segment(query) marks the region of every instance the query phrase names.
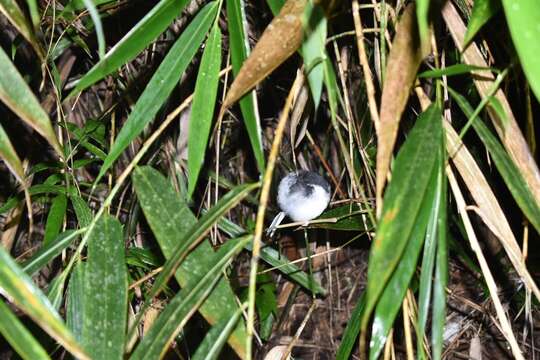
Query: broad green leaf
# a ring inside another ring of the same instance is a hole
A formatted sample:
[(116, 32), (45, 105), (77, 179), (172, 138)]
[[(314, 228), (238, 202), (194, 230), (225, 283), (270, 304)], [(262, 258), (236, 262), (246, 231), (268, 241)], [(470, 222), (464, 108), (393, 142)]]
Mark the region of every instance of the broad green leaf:
[[(422, 202), (420, 210), (414, 224), (413, 230), (410, 236), (407, 240), (407, 244), (403, 254), (397, 266), (383, 292), (375, 310), (372, 328), (370, 346), (370, 359), (377, 359), (384, 347), (390, 330), (401, 307), (402, 302), (416, 268), (419, 256), (426, 237), (426, 229), (439, 200), (436, 196), (438, 169), (434, 166), (426, 193), (418, 200)], [(438, 157), (440, 160), (440, 153)]]
[[(231, 61), (234, 75), (237, 76), (241, 68), (243, 63), (247, 58), (250, 51), (247, 36), (245, 6), (244, 0), (226, 0), (226, 9), (228, 18), (229, 44), (231, 55)], [(253, 151), (258, 170), (262, 174), (265, 169), (265, 162), (262, 141), (262, 132), (260, 122), (256, 92), (252, 91), (243, 97), (239, 103)]]
[(40, 21), (40, 17), (37, 0), (27, 0), (26, 3), (27, 3), (30, 15), (34, 29), (38, 29)]
[(211, 2), (201, 10), (172, 46), (154, 74), (136, 103), (126, 122), (120, 131), (95, 181), (97, 183), (132, 140), (136, 138), (153, 119), (179, 81), (182, 75), (198, 50), (215, 18), (218, 9), (217, 2)]
[(193, 360), (215, 360), (219, 358), (220, 352), (236, 325), (242, 314), (242, 308), (238, 308), (234, 314), (228, 319), (224, 318), (210, 329), (201, 343), (198, 347), (195, 353), (191, 358)]
[(351, 352), (358, 337), (360, 330), (360, 322), (362, 314), (364, 310), (365, 302), (365, 293), (362, 293), (359, 298), (357, 303), (355, 306), (353, 311), (350, 316), (343, 334), (341, 342), (336, 354), (336, 360), (346, 360), (350, 359)]
[(0, 159), (4, 160), (9, 169), (19, 182), (24, 185), (26, 184), (24, 171), (22, 163), (15, 150), (8, 136), (5, 132), (3, 128), (0, 123)]
[(219, 73), (221, 65), (221, 34), (218, 22), (215, 22), (207, 40), (197, 78), (191, 110), (189, 124), (188, 153), (188, 199), (190, 199), (196, 186), (200, 171), (203, 165), (214, 112), (218, 86), (219, 82)]
[(306, 72), (311, 93), (316, 110), (319, 104), (321, 95), (324, 75), (324, 66), (323, 61), (326, 57), (326, 52), (327, 22), (323, 9), (319, 5), (314, 5), (308, 0), (302, 21), (304, 29), (304, 40), (302, 46), (302, 54), (304, 61), (304, 67)]
[(285, 2), (285, 0), (268, 0), (266, 1), (272, 12), (275, 17), (279, 12), (283, 6)]
[(63, 194), (58, 194), (53, 200), (47, 218), (45, 229), (45, 233), (43, 241), (43, 246), (49, 245), (54, 238), (59, 234), (62, 227), (63, 222), (67, 207), (67, 197)]
[(127, 269), (125, 264), (124, 243), (121, 223), (116, 219), (109, 216), (101, 216), (88, 239), (88, 258), (84, 272), (84, 300), (83, 343), (90, 356), (95, 359), (123, 359), (127, 314)]
[[(133, 176), (133, 184), (146, 219), (166, 259), (171, 258), (174, 249), (180, 240), (189, 234), (189, 230), (197, 223), (197, 219), (186, 204), (175, 191), (171, 183), (156, 170), (149, 167), (141, 167), (135, 169)], [(222, 279), (199, 310), (206, 320), (211, 324), (216, 324), (220, 319), (228, 318), (234, 314), (236, 307), (236, 302), (234, 293), (226, 280)], [(207, 272), (212, 264), (211, 260), (214, 254), (212, 247), (207, 241), (203, 241), (200, 245), (193, 249), (191, 253), (186, 257), (175, 274), (175, 278), (182, 287), (186, 286), (190, 279), (196, 278)], [(229, 340), (230, 344), (240, 357), (245, 356), (245, 326), (240, 322)]]
[(83, 331), (86, 299), (84, 294), (85, 268), (86, 264), (82, 262), (78, 262), (75, 266), (70, 278), (67, 291), (66, 306), (66, 322), (68, 327), (79, 342), (83, 342)]
[(540, 41), (537, 40), (540, 38), (540, 7), (537, 0), (502, 0), (504, 10), (512, 39), (525, 74), (530, 85), (537, 99), (540, 101), (540, 58), (538, 55), (540, 52)]
[(2, 75), (0, 78), (0, 100), (6, 104), (11, 110), (32, 128), (40, 134), (47, 140), (61, 158), (63, 154), (48, 116), (43, 109), (35, 96), (7, 55), (0, 46), (0, 72)]
[(242, 238), (227, 241), (212, 257), (212, 266), (208, 269), (206, 273), (199, 277), (191, 279), (187, 285), (174, 297), (161, 313), (133, 353), (131, 359), (135, 360), (158, 359), (163, 357), (174, 338), (187, 322), (190, 317), (212, 291), (214, 287), (221, 278), (225, 269), (232, 260), (253, 237), (249, 235)]
[(21, 265), (24, 272), (31, 276), (40, 270), (44, 266), (57, 256), (73, 242), (79, 235), (83, 233), (85, 229), (80, 230), (68, 230), (62, 233), (46, 245), (45, 244), (28, 260)]
[(4, 302), (4, 301), (0, 299), (0, 333), (17, 353), (22, 359), (33, 360), (50, 359), (47, 353), (40, 344), (26, 328), (19, 319)]
[(2, 245), (0, 247), (0, 293), (8, 298), (35, 321), (38, 325), (63, 346), (74, 355), (82, 359), (90, 359), (83, 351), (63, 322), (61, 318), (41, 290), (34, 284), (29, 276), (22, 270), (5, 250)]
[(446, 76), (451, 76), (465, 74), (469, 73), (473, 71), (483, 70), (490, 71), (494, 71), (494, 69), (479, 66), (464, 64), (458, 64), (453, 65), (440, 69), (436, 69), (425, 71), (417, 75), (420, 78), (434, 78)]
[(501, 7), (501, 0), (475, 0), (474, 3), (472, 13), (469, 20), (466, 33), (463, 42), (463, 48), (465, 49), (472, 40), (483, 26), (498, 12)]
[(121, 66), (134, 58), (164, 31), (179, 14), (189, 1), (187, 0), (162, 0), (141, 20), (112, 48), (108, 52), (103, 58), (78, 81), (74, 90), (70, 93), (69, 97), (85, 89), (115, 71)]
[(429, 18), (430, 6), (431, 0), (417, 0), (416, 3), (416, 11), (418, 26), (418, 31), (420, 39), (422, 49), (426, 49), (430, 47), (429, 42), (430, 41), (429, 36), (429, 24), (430, 20)]
[(30, 25), (18, 3), (14, 0), (0, 0), (0, 12), (4, 14), (12, 25), (18, 30), (21, 34), (34, 48), (40, 57), (43, 58), (43, 52), (35, 35), (32, 26)]
[[(540, 233), (540, 204), (537, 203), (532, 192), (519, 169), (496, 137), (491, 132), (487, 126), (477, 117), (471, 120), (472, 125), (478, 135), (488, 150), (496, 167), (517, 204), (537, 231)], [(470, 118), (475, 113), (467, 99), (452, 89), (448, 88), (449, 92), (465, 115)]]
[(437, 159), (438, 150), (442, 140), (441, 111), (433, 104), (423, 113), (419, 117), (414, 127), (398, 154), (395, 160), (392, 178), (385, 195), (383, 208), (375, 239), (371, 247), (368, 269), (368, 278), (366, 294), (366, 309), (362, 318), (362, 330), (366, 329), (371, 314), (390, 278), (397, 266), (406, 248), (408, 240), (413, 232), (418, 215), (421, 209), (422, 200), (428, 188), (430, 178)]

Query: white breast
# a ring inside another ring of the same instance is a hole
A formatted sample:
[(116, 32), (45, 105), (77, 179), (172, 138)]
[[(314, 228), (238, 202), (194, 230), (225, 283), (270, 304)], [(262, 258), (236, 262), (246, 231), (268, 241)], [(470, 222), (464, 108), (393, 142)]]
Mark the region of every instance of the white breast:
[(307, 197), (301, 192), (290, 194), (288, 190), (293, 180), (285, 178), (280, 184), (278, 191), (278, 203), (281, 209), (294, 221), (309, 221), (319, 216), (327, 207), (330, 199), (330, 194), (321, 187), (317, 185), (313, 185), (314, 191)]

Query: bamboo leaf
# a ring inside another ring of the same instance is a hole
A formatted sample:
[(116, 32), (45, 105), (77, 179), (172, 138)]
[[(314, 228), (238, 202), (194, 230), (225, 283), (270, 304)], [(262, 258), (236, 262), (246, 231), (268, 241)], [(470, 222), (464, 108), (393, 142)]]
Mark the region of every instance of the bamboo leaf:
[(107, 53), (103, 58), (78, 81), (75, 88), (69, 95), (69, 97), (85, 89), (115, 71), (124, 64), (131, 60), (135, 57), (165, 30), (180, 13), (189, 0), (162, 0), (113, 47)]
[(473, 5), (473, 9), (468, 24), (463, 44), (463, 48), (466, 48), (468, 45), (480, 30), (501, 8), (501, 0), (475, 0)]
[(3, 128), (0, 123), (0, 159), (4, 160), (9, 169), (21, 184), (26, 185), (25, 178), (24, 170), (21, 161), (16, 152), (8, 136), (5, 132)]
[(66, 327), (61, 318), (43, 293), (34, 284), (31, 279), (15, 262), (2, 246), (0, 246), (0, 293), (8, 298), (35, 321), (44, 330), (52, 337), (74, 355), (82, 359), (89, 359), (76, 341), (71, 333)]
[(538, 40), (540, 37), (540, 26), (538, 26), (540, 19), (540, 8), (536, 0), (502, 0), (504, 10), (512, 39), (525, 74), (530, 85), (537, 99), (540, 101), (540, 59), (538, 55), (540, 52), (540, 43)]
[(7, 55), (1, 47), (0, 50), (0, 72), (2, 75), (0, 78), (0, 100), (6, 104), (11, 110), (32, 128), (44, 137), (54, 149), (61, 158), (63, 154), (51, 124), (48, 116), (43, 109), (35, 96)]
[(85, 270), (86, 264), (83, 262), (78, 262), (75, 266), (70, 278), (68, 286), (66, 304), (66, 322), (68, 327), (79, 342), (83, 342), (83, 332), (85, 311), (84, 308), (87, 300), (85, 297)]
[(127, 271), (125, 263), (124, 246), (122, 227), (119, 221), (109, 216), (101, 216), (88, 239), (88, 260), (85, 267), (84, 280), (84, 301), (83, 344), (91, 357), (97, 359), (123, 359), (127, 314)]
[(45, 227), (45, 233), (43, 241), (43, 246), (47, 246), (60, 232), (63, 222), (67, 207), (67, 197), (63, 194), (58, 194), (53, 200), (50, 208)]
[(3, 300), (0, 300), (0, 333), (20, 356), (24, 359), (31, 360), (35, 360), (50, 359), (46, 351), (15, 315), (4, 302)]
[(202, 303), (210, 293), (221, 277), (223, 272), (234, 256), (238, 254), (247, 243), (252, 240), (252, 236), (249, 235), (242, 238), (227, 241), (213, 257), (213, 265), (209, 268), (207, 272), (200, 277), (195, 278), (175, 296), (158, 317), (149, 331), (135, 350), (132, 355), (131, 359), (137, 360), (156, 359), (162, 358), (167, 350), (169, 345), (191, 316)]
[[(0, 12), (4, 14), (9, 21), (34, 48), (40, 58), (44, 57), (43, 51), (36, 37), (32, 27), (29, 23), (21, 8), (15, 0), (0, 0)], [(4, 61), (0, 59), (0, 61)]]
[(189, 172), (188, 187), (188, 199), (190, 199), (195, 188), (204, 160), (214, 112), (218, 86), (219, 82), (219, 73), (221, 65), (221, 34), (218, 23), (216, 21), (209, 35), (202, 58), (195, 87), (194, 97), (191, 109), (189, 124), (188, 155), (188, 168)]
[(378, 225), (376, 237), (371, 247), (368, 269), (368, 278), (366, 300), (366, 309), (362, 318), (362, 330), (366, 329), (371, 314), (390, 278), (397, 266), (407, 246), (407, 242), (414, 230), (414, 226), (421, 208), (421, 200), (427, 191), (433, 168), (436, 162), (438, 150), (442, 140), (441, 111), (433, 104), (423, 113), (419, 117), (413, 129), (396, 157), (392, 180), (388, 187), (385, 196), (381, 219)]
[[(244, 0), (226, 0), (226, 7), (228, 18), (228, 24), (231, 58), (233, 73), (237, 79), (240, 75), (241, 69), (249, 54), (249, 47), (247, 39), (247, 31), (246, 27), (247, 21), (244, 8)], [(253, 91), (240, 100), (240, 106), (258, 169), (261, 174), (265, 171), (265, 162), (262, 141), (262, 132), (260, 122), (256, 93)], [(228, 106), (227, 99), (222, 106), (223, 109)], [(233, 89), (229, 89), (227, 98)], [(234, 102), (229, 100), (231, 105)]]
[(133, 139), (135, 139), (153, 119), (174, 88), (178, 83), (180, 78), (198, 50), (215, 18), (218, 9), (217, 2), (211, 2), (202, 9), (184, 31), (169, 51), (147, 85), (122, 128), (101, 168), (95, 183), (102, 177)]

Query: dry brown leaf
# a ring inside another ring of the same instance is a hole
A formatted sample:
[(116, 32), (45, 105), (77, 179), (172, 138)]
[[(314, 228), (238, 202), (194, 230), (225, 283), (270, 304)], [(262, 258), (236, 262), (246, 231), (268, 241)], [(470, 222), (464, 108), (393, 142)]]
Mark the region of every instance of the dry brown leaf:
[[(538, 204), (540, 204), (540, 173), (537, 165), (532, 155), (525, 139), (513, 114), (512, 110), (502, 90), (498, 90), (494, 96), (498, 99), (502, 106), (507, 118), (504, 122), (500, 119), (495, 110), (488, 106), (488, 112), (494, 126), (505, 147), (527, 182)], [(466, 27), (453, 4), (449, 0), (443, 8), (443, 17), (454, 41), (457, 48), (463, 52), (463, 58), (465, 63), (483, 67), (487, 67), (488, 65), (475, 43), (471, 43), (464, 52), (462, 46), (466, 29)], [(488, 72), (482, 71), (482, 76), (474, 79), (475, 86), (482, 97), (485, 97), (489, 92), (492, 86), (495, 77)]]
[(249, 57), (245, 61), (230, 88), (222, 106), (222, 109), (228, 108), (254, 87), (295, 52), (301, 45), (303, 37), (302, 21), (302, 17), (307, 0), (287, 0), (280, 12), (272, 21), (265, 30)]
[(396, 33), (388, 59), (385, 82), (384, 83), (381, 102), (380, 121), (377, 133), (378, 143), (376, 173), (377, 208), (381, 209), (382, 192), (386, 181), (401, 116), (409, 97), (418, 69), (423, 57), (421, 52), (416, 19), (415, 6), (411, 3), (405, 10), (400, 21), (397, 26)]

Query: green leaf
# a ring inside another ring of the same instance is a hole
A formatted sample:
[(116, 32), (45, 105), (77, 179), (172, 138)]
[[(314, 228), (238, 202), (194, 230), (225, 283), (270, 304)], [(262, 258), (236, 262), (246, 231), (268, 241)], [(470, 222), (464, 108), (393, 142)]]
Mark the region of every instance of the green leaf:
[(219, 355), (223, 347), (231, 333), (234, 329), (242, 313), (243, 308), (238, 308), (234, 314), (228, 319), (224, 318), (210, 329), (201, 343), (198, 347), (195, 353), (191, 358), (193, 360), (215, 360), (219, 358)]
[(53, 308), (57, 311), (59, 311), (61, 306), (63, 302), (63, 298), (65, 283), (69, 274), (71, 270), (69, 267), (65, 267), (60, 274), (55, 277), (49, 285), (47, 291), (47, 297), (51, 304)]
[(199, 173), (203, 165), (214, 112), (218, 86), (219, 82), (219, 75), (221, 64), (221, 34), (218, 23), (216, 21), (207, 40), (197, 78), (191, 110), (189, 124), (188, 155), (188, 199), (190, 199), (197, 183)]
[[(34, 48), (40, 57), (43, 58), (43, 52), (35, 35), (31, 25), (30, 25), (23, 12), (15, 0), (0, 0), (0, 12), (7, 17), (8, 20)], [(0, 61), (4, 61), (0, 59)]]
[(422, 72), (417, 76), (420, 78), (434, 78), (446, 76), (451, 76), (465, 74), (469, 73), (473, 71), (483, 70), (490, 71), (494, 71), (494, 69), (487, 67), (478, 66), (465, 64), (458, 64), (453, 65), (440, 69), (435, 69)]
[(346, 360), (350, 359), (351, 352), (358, 337), (360, 330), (360, 322), (362, 314), (364, 310), (365, 304), (365, 291), (359, 298), (357, 303), (354, 308), (353, 312), (351, 314), (346, 327), (344, 331), (340, 345), (336, 354), (336, 360)]
[(184, 31), (166, 55), (138, 100), (121, 130), (101, 168), (95, 183), (102, 177), (133, 139), (135, 139), (153, 119), (176, 85), (187, 67), (191, 63), (215, 17), (218, 9), (217, 2), (211, 2), (202, 9)]
[(85, 89), (113, 72), (118, 70), (121, 66), (134, 58), (166, 29), (179, 14), (188, 2), (188, 0), (162, 0), (141, 20), (91, 69), (78, 81), (74, 90), (70, 93), (69, 97)]
[(98, 221), (88, 239), (88, 258), (84, 274), (84, 303), (83, 343), (87, 352), (95, 359), (123, 359), (127, 314), (127, 270), (124, 257), (124, 243), (121, 223), (117, 219), (104, 215)]
[(106, 47), (104, 34), (100, 16), (96, 7), (96, 6), (92, 0), (83, 0), (85, 6), (88, 11), (93, 22), (96, 33), (97, 40), (98, 44), (98, 49), (99, 59), (103, 59), (105, 55), (105, 47)]
[[(250, 51), (247, 39), (247, 31), (246, 27), (247, 21), (245, 13), (245, 7), (244, 0), (226, 0), (226, 7), (228, 18), (229, 44), (231, 55), (231, 60), (234, 76), (238, 74), (243, 63), (247, 58)], [(239, 103), (253, 151), (259, 172), (263, 174), (265, 170), (265, 161), (262, 143), (262, 133), (257, 103), (256, 92), (252, 91), (243, 97)]]
[(80, 229), (87, 226), (91, 223), (93, 217), (91, 209), (88, 206), (85, 200), (75, 194), (70, 196), (70, 199), (78, 221)]
[(207, 296), (211, 293), (213, 288), (221, 278), (225, 269), (232, 260), (253, 237), (249, 235), (242, 238), (232, 240), (228, 240), (212, 258), (213, 265), (209, 268), (207, 272), (200, 277), (194, 278), (175, 296), (162, 312), (134, 352), (133, 353), (131, 359), (135, 360), (140, 359), (157, 359), (163, 357), (173, 339), (183, 327), (198, 307), (203, 303)]
[(1, 245), (0, 248), (0, 292), (27, 314), (46, 332), (74, 355), (82, 359), (89, 359), (75, 340), (56, 311), (41, 290), (35, 286), (30, 277), (22, 270), (5, 250)]
[(198, 244), (211, 229), (212, 226), (225, 214), (236, 205), (251, 191), (258, 187), (258, 183), (250, 184), (239, 185), (235, 188), (226, 194), (205, 214), (200, 218), (198, 222), (194, 224), (174, 247), (171, 254), (163, 266), (162, 270), (157, 277), (151, 290), (148, 297), (150, 299), (159, 294), (191, 249)]
[(512, 39), (525, 74), (530, 85), (537, 99), (540, 101), (540, 58), (538, 55), (540, 52), (540, 41), (537, 40), (540, 38), (540, 9), (537, 0), (502, 0), (504, 10)]
[[(432, 359), (437, 360), (442, 359), (442, 353), (444, 342), (444, 332), (446, 320), (446, 289), (448, 282), (448, 243), (447, 239), (448, 235), (447, 204), (448, 199), (447, 192), (447, 182), (445, 177), (442, 183), (441, 197), (440, 204), (440, 209), (438, 219), (438, 239), (433, 292), (432, 321), (431, 327), (432, 331), (431, 341), (432, 343)], [(440, 171), (444, 173), (445, 161), (441, 165)]]
[(266, 1), (272, 12), (275, 17), (278, 13), (279, 13), (285, 2), (285, 0), (268, 0)]
[(483, 26), (500, 10), (501, 6), (501, 0), (475, 0), (473, 6), (472, 13), (469, 20), (466, 33), (463, 42), (463, 48), (465, 49)]
[(318, 5), (314, 6), (311, 1), (307, 1), (303, 16), (304, 38), (302, 45), (302, 53), (304, 61), (304, 65), (312, 97), (316, 110), (319, 104), (321, 95), (324, 75), (324, 67), (323, 60), (326, 56), (327, 21), (322, 7)]
[[(149, 167), (140, 167), (135, 169), (133, 176), (133, 184), (142, 209), (150, 227), (166, 259), (171, 258), (173, 251), (179, 240), (188, 235), (191, 228), (197, 223), (197, 219), (193, 214), (186, 203), (180, 198), (169, 181), (156, 170)], [(216, 324), (220, 319), (228, 318), (234, 314), (236, 307), (235, 295), (227, 281), (222, 279), (199, 310), (210, 324)], [(191, 253), (186, 257), (175, 274), (175, 278), (182, 287), (186, 286), (191, 279), (201, 277), (212, 265), (211, 260), (214, 254), (212, 247), (207, 241), (203, 241), (200, 245), (193, 249)], [(245, 328), (242, 322), (236, 329), (229, 340), (230, 344), (240, 357), (244, 356), (245, 338)]]
[[(403, 299), (410, 284), (411, 279), (416, 269), (418, 258), (426, 237), (426, 229), (439, 201), (436, 195), (438, 175), (438, 167), (433, 167), (433, 169), (427, 190), (420, 200), (422, 203), (419, 213), (415, 220), (413, 230), (408, 240), (404, 253), (384, 290), (376, 307), (372, 327), (370, 347), (370, 359), (377, 359), (383, 349), (387, 339), (388, 335), (401, 306)], [(439, 160), (441, 154), (437, 154)]]
[(3, 128), (0, 123), (0, 159), (4, 160), (9, 169), (19, 182), (25, 186), (25, 176), (23, 167), (22, 163), (15, 150), (8, 136), (5, 132)]
[(63, 194), (59, 194), (53, 199), (49, 213), (47, 219), (45, 229), (45, 233), (43, 241), (43, 246), (49, 245), (54, 238), (59, 234), (62, 227), (63, 222), (67, 207), (67, 197)]
[(332, 220), (332, 222), (324, 223), (316, 223), (310, 224), (310, 227), (344, 231), (369, 231), (365, 227), (364, 221), (362, 219), (362, 214), (366, 212), (361, 209), (359, 205), (355, 203), (352, 203), (347, 205), (343, 205), (326, 211), (317, 218), (317, 220), (327, 219)]
[(68, 328), (71, 330), (77, 341), (82, 342), (83, 340), (83, 332), (85, 311), (84, 309), (86, 302), (84, 286), (85, 282), (85, 268), (86, 264), (82, 262), (78, 262), (75, 266), (70, 278), (68, 286), (66, 304), (66, 320)]
[(416, 11), (418, 26), (418, 30), (422, 49), (426, 49), (429, 48), (429, 18), (430, 6), (431, 0), (417, 0), (416, 3)]
[(13, 313), (9, 307), (0, 298), (0, 333), (7, 341), (11, 346), (23, 359), (32, 360), (50, 359), (47, 353), (40, 344)]
[[(417, 353), (419, 358), (425, 359), (424, 346), (424, 342), (425, 330), (431, 304), (432, 289), (435, 285), (433, 281), (433, 271), (436, 260), (436, 255), (439, 244), (439, 239), (441, 235), (441, 230), (446, 233), (446, 223), (442, 229), (438, 227), (442, 224), (440, 220), (441, 212), (446, 205), (442, 203), (443, 197), (443, 183), (446, 179), (444, 177), (444, 165), (442, 155), (442, 146), (441, 147), (437, 164), (434, 169), (435, 183), (430, 186), (435, 188), (433, 196), (431, 200), (432, 204), (429, 215), (429, 220), (425, 237), (424, 249), (421, 268), (418, 299), (418, 314), (416, 330), (417, 332)], [(408, 256), (405, 253), (404, 259)]]
[(45, 244), (28, 260), (21, 266), (24, 272), (31, 276), (37, 272), (44, 266), (57, 256), (65, 249), (81, 234), (86, 230), (84, 229), (80, 230), (68, 230), (59, 235), (52, 241), (45, 245)]
[[(475, 117), (471, 122), (474, 129), (488, 150), (496, 167), (517, 204), (534, 227), (539, 234), (540, 232), (540, 205), (536, 202), (533, 194), (523, 176), (514, 162), (501, 144), (484, 123), (479, 118)], [(470, 118), (474, 112), (467, 99), (452, 89), (448, 88), (449, 92), (465, 115)]]
[(54, 149), (60, 157), (64, 156), (51, 124), (48, 116), (43, 109), (35, 96), (7, 55), (0, 46), (0, 72), (2, 75), (0, 78), (0, 100), (5, 104), (18, 116), (32, 128), (44, 137)]
[(423, 112), (419, 117), (413, 129), (396, 157), (392, 179), (385, 194), (383, 208), (375, 239), (371, 247), (368, 269), (368, 280), (366, 294), (366, 309), (362, 318), (362, 330), (366, 329), (371, 314), (390, 278), (397, 266), (407, 246), (408, 240), (413, 233), (424, 196), (427, 191), (433, 168), (436, 162), (439, 147), (442, 140), (442, 126), (440, 109), (433, 105)]
[[(290, 279), (305, 289), (310, 291), (313, 290), (315, 294), (325, 296), (327, 292), (317, 281), (313, 280), (310, 281), (309, 275), (294, 264), (292, 264), (288, 258), (283, 254), (281, 254), (276, 250), (270, 246), (266, 246), (261, 249), (261, 259), (285, 275)], [(238, 225), (225, 218), (221, 218), (218, 223), (218, 228), (232, 237), (237, 237), (246, 234), (246, 230), (242, 228)], [(251, 252), (252, 250), (251, 244), (248, 244), (245, 249)], [(310, 287), (310, 283), (313, 288), (312, 290)]]

